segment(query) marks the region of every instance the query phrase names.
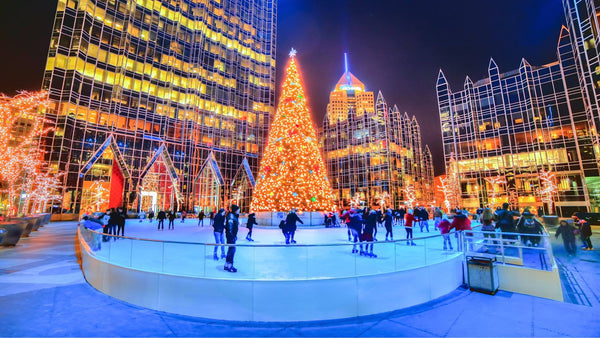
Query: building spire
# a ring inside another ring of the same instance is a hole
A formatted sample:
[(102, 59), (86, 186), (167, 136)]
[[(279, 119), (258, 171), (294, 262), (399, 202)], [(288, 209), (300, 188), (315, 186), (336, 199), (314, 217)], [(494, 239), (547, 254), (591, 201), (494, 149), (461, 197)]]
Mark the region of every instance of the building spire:
[(347, 81), (347, 85), (350, 86), (352, 82), (349, 70), (349, 65), (347, 55), (347, 53), (344, 53), (345, 74), (345, 76)]

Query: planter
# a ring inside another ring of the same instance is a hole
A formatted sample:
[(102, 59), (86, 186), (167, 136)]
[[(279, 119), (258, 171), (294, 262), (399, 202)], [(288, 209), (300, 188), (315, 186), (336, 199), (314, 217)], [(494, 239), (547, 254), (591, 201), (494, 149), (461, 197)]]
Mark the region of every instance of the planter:
[(15, 220), (5, 222), (0, 222), (0, 229), (5, 230), (1, 238), (0, 246), (14, 246), (17, 244), (21, 237), (25, 228), (27, 227), (27, 222)]

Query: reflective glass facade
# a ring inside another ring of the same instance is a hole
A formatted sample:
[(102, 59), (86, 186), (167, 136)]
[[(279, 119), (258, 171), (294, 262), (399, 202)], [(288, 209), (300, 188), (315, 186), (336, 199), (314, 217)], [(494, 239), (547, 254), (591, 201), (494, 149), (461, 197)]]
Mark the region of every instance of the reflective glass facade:
[[(256, 173), (274, 105), (276, 20), (276, 0), (59, 0), (43, 84), (54, 103), (46, 115), (56, 129), (44, 140), (46, 155), (53, 171), (65, 171), (62, 212), (89, 211), (81, 205), (82, 188), (97, 180), (110, 181), (110, 204), (126, 205), (134, 209), (139, 206), (169, 209), (215, 208), (230, 199), (234, 189), (241, 205), (250, 200), (251, 186), (242, 191), (234, 179), (245, 158), (251, 171)], [(110, 140), (107, 153), (101, 150), (110, 136)], [(123, 182), (113, 183), (115, 177)]]
[(410, 117), (405, 113), (400, 113), (396, 105), (390, 109), (380, 91), (375, 99), (374, 92), (366, 91), (364, 84), (347, 70), (330, 93), (330, 98), (320, 135), (320, 140), (335, 198), (339, 206), (348, 206), (349, 200), (358, 194), (365, 205), (370, 205), (376, 201), (378, 195), (387, 192), (390, 196), (389, 201), (394, 208), (406, 202), (404, 189), (409, 185), (413, 187), (417, 196), (417, 202), (430, 203), (433, 197), (433, 169), (431, 156), (428, 146), (422, 151), (420, 127), (415, 117)]
[(498, 205), (506, 201), (519, 208), (532, 207), (536, 210), (548, 209), (548, 204), (542, 201), (539, 173), (541, 169), (554, 171), (557, 191), (553, 198), (558, 215), (569, 216), (575, 211), (598, 210), (600, 196), (597, 158), (594, 146), (594, 130), (588, 119), (588, 108), (580, 82), (576, 62), (576, 56), (569, 31), (563, 27), (559, 39), (557, 51), (558, 61), (541, 67), (531, 66), (524, 58), (517, 70), (501, 73), (493, 59), (489, 62), (488, 77), (474, 83), (467, 77), (461, 91), (452, 91), (441, 70), (437, 82), (437, 91), (445, 158), (447, 168), (451, 159), (456, 160), (461, 186), (461, 207), (476, 208), (482, 205)]

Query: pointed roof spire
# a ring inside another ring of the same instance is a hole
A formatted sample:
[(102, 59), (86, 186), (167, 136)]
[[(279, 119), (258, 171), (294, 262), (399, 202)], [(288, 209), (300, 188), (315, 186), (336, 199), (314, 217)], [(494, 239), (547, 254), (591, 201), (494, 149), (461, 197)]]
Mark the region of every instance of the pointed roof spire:
[(531, 67), (530, 65), (525, 58), (522, 58), (521, 61), (519, 68), (530, 67)]
[(385, 104), (385, 100), (381, 91), (380, 89), (378, 92), (376, 101), (379, 103), (380, 102), (384, 102)]
[(442, 70), (440, 69), (438, 74), (437, 83), (438, 86), (443, 84), (447, 84), (447, 81), (445, 76)]
[(491, 74), (492, 72), (497, 73), (499, 73), (499, 70), (497, 65), (493, 58), (490, 58), (490, 60), (488, 68), (488, 73)]
[(473, 83), (469, 76), (466, 76), (464, 84), (465, 89), (468, 86), (472, 86), (473, 84)]
[(398, 113), (399, 111), (398, 107), (396, 106), (398, 105), (394, 105), (392, 109), (392, 110), (394, 113)]

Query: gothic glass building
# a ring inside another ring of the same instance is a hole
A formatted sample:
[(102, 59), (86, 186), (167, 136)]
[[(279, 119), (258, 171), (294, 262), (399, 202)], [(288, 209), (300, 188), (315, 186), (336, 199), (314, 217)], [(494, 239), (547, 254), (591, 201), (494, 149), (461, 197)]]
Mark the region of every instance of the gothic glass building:
[(387, 193), (388, 207), (397, 207), (408, 201), (405, 189), (414, 190), (414, 204), (432, 202), (433, 172), (432, 158), (428, 147), (422, 152), (420, 128), (415, 117), (410, 117), (405, 113), (400, 113), (396, 105), (390, 109), (380, 91), (375, 99), (374, 92), (366, 91), (365, 85), (346, 69), (330, 95), (330, 100), (320, 134), (320, 140), (335, 198), (339, 206), (347, 206), (353, 198), (357, 197), (367, 205), (374, 203), (379, 197)]
[(44, 139), (44, 149), (52, 171), (65, 172), (62, 211), (75, 213), (120, 206), (136, 209), (189, 209), (202, 207), (207, 210), (221, 206), (232, 199), (247, 208), (258, 165), (258, 158), (264, 144), (274, 103), (276, 20), (277, 0), (59, 0), (43, 83), (53, 103), (46, 116), (55, 130)]
[[(588, 121), (589, 107), (581, 87), (576, 61), (577, 57), (569, 31), (563, 27), (559, 40), (557, 50), (558, 61), (541, 67), (533, 66), (523, 59), (518, 69), (502, 73), (492, 58), (489, 63), (488, 77), (474, 83), (467, 77), (461, 90), (453, 91), (441, 70), (437, 80), (437, 92), (446, 165), (447, 171), (451, 164), (455, 167), (460, 183), (460, 203), (462, 207), (476, 208), (482, 205), (497, 206), (506, 201), (519, 208), (531, 207), (536, 210), (548, 212), (551, 207), (560, 215), (569, 216), (575, 211), (598, 210), (600, 200), (598, 162), (594, 144), (594, 128)], [(555, 190), (548, 203), (548, 195), (544, 195), (545, 186), (541, 174), (542, 170), (554, 173)]]

